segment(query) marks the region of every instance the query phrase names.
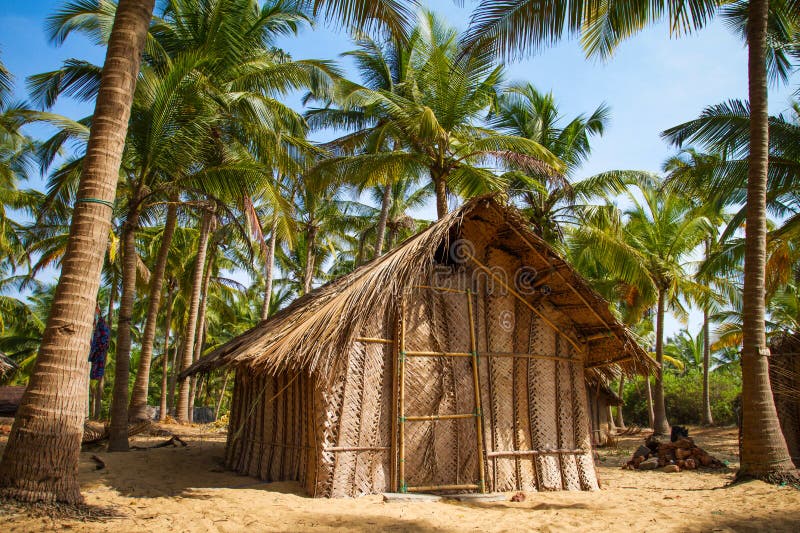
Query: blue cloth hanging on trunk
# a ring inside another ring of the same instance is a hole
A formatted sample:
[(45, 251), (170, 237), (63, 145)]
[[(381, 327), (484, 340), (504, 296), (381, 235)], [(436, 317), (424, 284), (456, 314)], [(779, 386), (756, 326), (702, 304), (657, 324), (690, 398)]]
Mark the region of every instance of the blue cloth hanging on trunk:
[(101, 379), (104, 375), (106, 359), (109, 346), (110, 330), (106, 322), (102, 316), (98, 316), (95, 326), (91, 342), (90, 352), (88, 361), (92, 363), (90, 374), (90, 379)]

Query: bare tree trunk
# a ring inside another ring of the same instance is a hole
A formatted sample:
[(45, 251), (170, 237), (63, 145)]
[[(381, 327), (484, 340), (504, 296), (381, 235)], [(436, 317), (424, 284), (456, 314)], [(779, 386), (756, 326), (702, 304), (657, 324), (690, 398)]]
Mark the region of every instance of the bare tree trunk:
[[(623, 403), (617, 406), (617, 416), (616, 425), (620, 430), (624, 430), (626, 426), (625, 425), (623, 415)], [(624, 375), (621, 375), (620, 378), (618, 390), (618, 395), (620, 399), (624, 402)]]
[(169, 357), (169, 345), (174, 295), (175, 293), (175, 285), (171, 283), (169, 285), (166, 305), (167, 305), (164, 328), (165, 327), (164, 347), (162, 358), (162, 375), (160, 401), (160, 405), (159, 420), (163, 422), (166, 419), (168, 407), (167, 397), (168, 393)]
[(710, 371), (710, 344), (709, 319), (708, 310), (704, 308), (703, 329), (703, 425), (709, 426), (714, 424), (711, 410), (710, 395), (710, 383), (709, 379)]
[(380, 214), (376, 230), (376, 240), (374, 257), (376, 258), (382, 256), (384, 245), (384, 239), (386, 231), (386, 226), (391, 205), (392, 199), (391, 195), (392, 191), (392, 188), (390, 184), (385, 184), (383, 192)]
[[(196, 362), (201, 357), (205, 339), (206, 327), (207, 295), (213, 264), (214, 251), (212, 251), (208, 259), (204, 274), (201, 291), (201, 302), (199, 310), (195, 343), (195, 351), (193, 357), (193, 362)], [(197, 378), (193, 376), (191, 380), (189, 403), (189, 421), (193, 423), (193, 418), (195, 399), (200, 395), (197, 390)]]
[(61, 501), (71, 503), (82, 502), (77, 475), (86, 401), (89, 364), (87, 360), (101, 272), (107, 247), (112, 214), (111, 203), (115, 198), (118, 175), (141, 55), (155, 0), (120, 0), (110, 36), (85, 157), (60, 276), (32, 375), (18, 411), (0, 466), (0, 495), (26, 501)]
[[(94, 409), (93, 418), (99, 421), (102, 417), (102, 402), (104, 394), (104, 384), (105, 378), (103, 374), (97, 381), (95, 391), (93, 411)], [(118, 279), (115, 272), (112, 277), (112, 283), (106, 320), (109, 331), (109, 337), (113, 332), (113, 315), (114, 305), (118, 288)], [(110, 349), (106, 357), (107, 363), (110, 356)]]
[(663, 289), (659, 289), (657, 309), (656, 336), (656, 359), (659, 367), (656, 370), (655, 389), (653, 397), (654, 425), (653, 426), (654, 434), (658, 434), (665, 435), (670, 433), (670, 427), (666, 415), (664, 395), (663, 372), (663, 347), (665, 308), (665, 293)]
[[(169, 389), (167, 401), (168, 407), (168, 411), (174, 418), (175, 414), (175, 397), (177, 378), (179, 363), (178, 359), (180, 351), (180, 344), (176, 342), (173, 348), (173, 352), (171, 360), (171, 366), (172, 370), (169, 379)], [(175, 335), (176, 341), (179, 338), (177, 330)]]
[(148, 299), (148, 306), (141, 344), (141, 351), (137, 374), (134, 383), (129, 412), (129, 420), (147, 420), (147, 404), (150, 375), (150, 370), (164, 278), (170, 248), (177, 221), (177, 198), (173, 197), (169, 200), (164, 228), (154, 270), (151, 275)]
[[(181, 358), (180, 372), (184, 371), (191, 365), (194, 352), (194, 341), (196, 330), (204, 268), (206, 261), (207, 248), (209, 239), (212, 216), (211, 211), (205, 211), (202, 217), (198, 247), (193, 276), (187, 318), (184, 343), (182, 347), (183, 352)], [(179, 379), (180, 383), (176, 411), (176, 420), (184, 423), (189, 421), (189, 390), (190, 384), (189, 379)]]
[(216, 406), (215, 411), (215, 420), (219, 419), (219, 413), (220, 413), (225, 394), (230, 374), (230, 370), (226, 368), (224, 380), (222, 386)]
[(774, 482), (786, 480), (794, 469), (779, 423), (770, 384), (765, 329), (765, 282), (767, 217), (766, 204), (768, 161), (768, 122), (766, 56), (769, 0), (751, 0), (749, 4), (749, 20), (747, 28), (748, 53), (749, 96), (751, 109), (749, 162), (746, 213), (744, 281), (743, 298), (742, 403), (742, 451), (737, 479), (756, 478)]
[(274, 273), (274, 260), (277, 241), (278, 219), (276, 215), (273, 218), (265, 261), (265, 281), (264, 298), (261, 315), (261, 319), (264, 320), (268, 319), (273, 287)]
[(128, 215), (128, 219), (124, 222), (121, 239), (122, 251), (122, 276), (120, 304), (118, 318), (115, 368), (112, 395), (111, 418), (109, 430), (109, 451), (128, 451), (129, 447), (128, 436), (128, 401), (131, 343), (131, 325), (136, 288), (137, 271), (136, 232), (138, 225), (138, 207), (134, 207)]
[(315, 265), (315, 258), (314, 249), (317, 232), (317, 229), (312, 222), (308, 230), (306, 242), (307, 249), (306, 252), (306, 266), (304, 276), (304, 294), (308, 294), (312, 290)]

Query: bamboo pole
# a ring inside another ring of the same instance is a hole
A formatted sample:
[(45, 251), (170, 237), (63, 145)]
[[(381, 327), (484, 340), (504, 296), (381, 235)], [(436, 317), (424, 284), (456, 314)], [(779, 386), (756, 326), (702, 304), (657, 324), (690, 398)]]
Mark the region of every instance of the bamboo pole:
[(588, 451), (579, 449), (556, 449), (552, 450), (521, 450), (499, 451), (486, 452), (489, 457), (523, 456), (536, 455), (553, 455), (557, 454), (570, 455), (577, 455), (589, 453)]
[(329, 452), (352, 452), (385, 451), (391, 448), (384, 446), (356, 446), (354, 447), (332, 447), (324, 448), (324, 451)]
[(454, 352), (432, 351), (409, 351), (404, 354), (409, 357), (472, 357), (472, 352)]
[(462, 290), (445, 287), (439, 287), (424, 285), (418, 285), (413, 288), (426, 289), (431, 289), (431, 290), (447, 292), (462, 294), (469, 292), (469, 290)]
[[(398, 408), (398, 376), (399, 372), (398, 363), (399, 352), (398, 343), (393, 343), (393, 351), (391, 361), (392, 384), (391, 423), (391, 435), (390, 444), (391, 448), (390, 459), (390, 487), (393, 492), (398, 492), (398, 421), (399, 417)], [(403, 319), (396, 316), (393, 327), (395, 337), (399, 340), (400, 335), (399, 330), (400, 326), (398, 318)]]
[(357, 342), (368, 343), (375, 343), (394, 344), (394, 341), (390, 339), (377, 338), (365, 337), (358, 337), (355, 339)]
[(481, 263), (477, 258), (470, 254), (468, 256), (479, 268), (485, 272), (495, 281), (501, 285), (525, 305), (554, 330), (568, 340), (576, 350), (581, 350), (580, 345), (557, 326), (535, 307), (526, 300), (516, 291), (506, 283), (491, 270)]
[(479, 489), (481, 486), (474, 484), (455, 484), (453, 485), (437, 485), (423, 486), (407, 487), (405, 492), (425, 492), (447, 490), (462, 490)]
[(399, 369), (398, 386), (399, 393), (398, 416), (398, 463), (400, 492), (404, 493), (408, 492), (405, 477), (405, 429), (404, 425), (405, 415), (405, 332), (405, 301), (403, 300), (401, 304), (401, 318), (399, 344), (398, 365)]
[(402, 419), (402, 421), (407, 422), (434, 421), (441, 420), (463, 419), (472, 418), (478, 416), (476, 413), (462, 413), (460, 414), (443, 414), (429, 415), (407, 416)]
[(473, 314), (472, 296), (471, 292), (467, 289), (467, 310), (469, 319), (470, 331), (470, 347), (472, 351), (472, 360), (473, 380), (476, 415), (476, 435), (478, 455), (479, 473), (480, 477), (479, 482), (479, 487), (482, 494), (486, 492), (483, 440), (482, 421), (482, 412), (480, 392), (480, 387), (478, 363), (477, 342), (475, 327), (475, 322)]

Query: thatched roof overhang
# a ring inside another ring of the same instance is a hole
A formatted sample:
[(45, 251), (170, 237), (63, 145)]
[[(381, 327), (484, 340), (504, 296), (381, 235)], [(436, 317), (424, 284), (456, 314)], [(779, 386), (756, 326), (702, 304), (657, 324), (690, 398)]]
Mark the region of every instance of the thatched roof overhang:
[(491, 243), (501, 243), (507, 252), (528, 258), (525, 264), (538, 273), (540, 283), (548, 285), (540, 302), (569, 321), (576, 335), (574, 340), (588, 347), (586, 365), (587, 376), (602, 380), (613, 379), (622, 373), (629, 375), (650, 373), (657, 365), (639, 345), (633, 336), (612, 314), (606, 301), (544, 241), (532, 232), (518, 211), (501, 203), (491, 195), (472, 200), (383, 256), (299, 298), (269, 319), (223, 345), (191, 366), (182, 376), (209, 371), (224, 366), (247, 367), (251, 370), (274, 374), (283, 370), (301, 370), (326, 374), (330, 372), (337, 357), (345, 352), (369, 321), (378, 319), (371, 310), (385, 309), (390, 305), (396, 308), (413, 287), (430, 278), (438, 256), (450, 254), (451, 245), (461, 240), (467, 225), (472, 233), (482, 232)]

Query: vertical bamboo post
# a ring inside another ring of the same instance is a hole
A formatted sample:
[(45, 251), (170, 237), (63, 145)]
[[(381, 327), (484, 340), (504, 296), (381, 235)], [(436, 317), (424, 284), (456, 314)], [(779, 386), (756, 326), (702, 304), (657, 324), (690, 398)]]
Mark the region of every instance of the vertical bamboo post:
[(391, 426), (390, 449), (390, 487), (392, 492), (398, 492), (398, 419), (399, 415), (398, 408), (398, 379), (399, 369), (398, 365), (399, 347), (400, 312), (395, 315), (392, 325), (392, 331), (395, 342), (391, 346), (390, 368), (392, 373), (391, 396)]
[(407, 485), (405, 475), (405, 383), (405, 299), (401, 300), (400, 315), (400, 327), (399, 340), (398, 363), (399, 374), (398, 379), (398, 462), (400, 493), (407, 493)]
[(479, 473), (480, 477), (479, 484), (481, 493), (486, 493), (483, 441), (482, 422), (482, 414), (478, 363), (477, 342), (475, 328), (475, 322), (473, 314), (472, 297), (472, 290), (466, 289), (467, 305), (467, 309), (469, 318), (470, 330), (470, 347), (472, 354), (472, 360), (473, 380), (476, 412), (475, 414)]

